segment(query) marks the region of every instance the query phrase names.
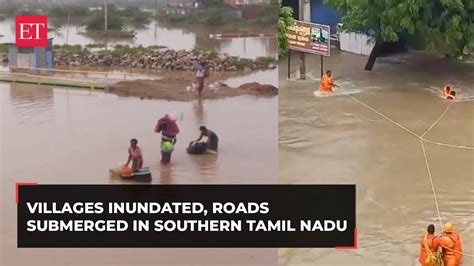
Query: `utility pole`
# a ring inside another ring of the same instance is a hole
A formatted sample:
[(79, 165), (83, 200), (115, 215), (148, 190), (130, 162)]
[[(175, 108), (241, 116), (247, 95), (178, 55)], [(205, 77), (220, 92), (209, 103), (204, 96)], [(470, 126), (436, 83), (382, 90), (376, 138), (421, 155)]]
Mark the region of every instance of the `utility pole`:
[(107, 21), (107, 14), (108, 16), (107, 9), (107, 0), (104, 0), (104, 29), (106, 32), (108, 28)]
[(68, 10), (67, 26), (66, 35), (66, 45), (68, 45), (69, 28), (70, 20), (70, 10)]
[[(305, 72), (306, 72), (305, 67), (305, 53), (301, 51), (300, 52), (300, 74), (299, 79), (304, 80), (305, 80), (306, 77)], [(305, 6), (305, 0), (299, 0), (299, 20), (301, 21), (305, 21), (305, 14), (304, 10)]]
[(158, 5), (157, 0), (155, 0), (155, 17), (159, 16), (158, 15)]

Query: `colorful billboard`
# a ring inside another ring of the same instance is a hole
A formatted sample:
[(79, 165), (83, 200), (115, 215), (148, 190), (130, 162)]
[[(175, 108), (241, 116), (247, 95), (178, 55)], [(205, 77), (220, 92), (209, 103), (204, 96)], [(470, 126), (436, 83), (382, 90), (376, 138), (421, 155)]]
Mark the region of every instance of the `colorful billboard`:
[(312, 23), (300, 21), (295, 21), (294, 25), (288, 28), (287, 33), (288, 40), (289, 44), (289, 49), (294, 50), (302, 51), (304, 52), (326, 56), (330, 56), (330, 26), (326, 25)]

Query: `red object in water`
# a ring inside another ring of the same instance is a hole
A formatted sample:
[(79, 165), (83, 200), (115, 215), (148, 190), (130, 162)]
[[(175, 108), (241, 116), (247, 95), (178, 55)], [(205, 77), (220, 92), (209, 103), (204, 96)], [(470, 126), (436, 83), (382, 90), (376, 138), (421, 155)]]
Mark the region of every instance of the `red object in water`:
[(129, 167), (124, 167), (126, 166), (122, 167), (121, 171), (121, 175), (124, 176), (128, 176), (132, 175), (132, 169)]

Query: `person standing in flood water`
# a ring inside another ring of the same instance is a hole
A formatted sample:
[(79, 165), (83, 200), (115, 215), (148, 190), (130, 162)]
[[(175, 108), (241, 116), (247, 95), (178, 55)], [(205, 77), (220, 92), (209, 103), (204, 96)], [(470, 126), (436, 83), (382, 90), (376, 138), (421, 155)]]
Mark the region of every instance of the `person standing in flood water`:
[(161, 148), (160, 146), (162, 156), (161, 163), (166, 164), (170, 163), (171, 159), (171, 155), (174, 149), (174, 146), (177, 140), (176, 136), (179, 132), (179, 128), (176, 122), (176, 117), (174, 113), (170, 114), (167, 114), (163, 117), (158, 120), (154, 130), (157, 134), (161, 132), (162, 136), (161, 141)]
[(327, 70), (326, 75), (323, 76), (321, 80), (320, 87), (320, 92), (323, 93), (330, 93), (334, 92), (334, 87), (338, 87), (337, 86), (335, 83), (334, 79), (333, 79), (331, 70)]
[(177, 139), (176, 137), (179, 132), (179, 128), (176, 122), (176, 115), (173, 113), (169, 114), (167, 114), (163, 117), (158, 120), (154, 130), (157, 133), (161, 133), (162, 135), (161, 143), (165, 142), (166, 141), (170, 141), (173, 145), (176, 143)]
[(434, 225), (430, 224), (427, 228), (427, 233), (421, 237), (421, 246), (420, 250), (419, 261), (422, 266), (438, 266), (441, 262), (440, 257), (438, 252), (439, 244), (439, 238), (434, 235), (435, 229)]
[(219, 139), (216, 133), (215, 132), (208, 129), (204, 126), (201, 126), (200, 129), (201, 133), (200, 137), (195, 141), (198, 142), (204, 137), (207, 137), (207, 149), (212, 151), (217, 152), (218, 148), (218, 143)]
[(134, 173), (138, 172), (139, 169), (143, 167), (143, 158), (141, 148), (137, 145), (138, 143), (137, 139), (131, 139), (130, 142), (130, 147), (128, 150), (129, 155), (126, 164), (123, 166), (128, 167), (128, 166), (131, 160), (132, 162), (132, 172)]
[(452, 222), (447, 222), (443, 227), (443, 236), (440, 237), (440, 244), (442, 248), (442, 252), (444, 264), (444, 266), (459, 266), (461, 263), (463, 257), (463, 253), (462, 244), (459, 234), (455, 231)]
[(202, 92), (204, 88), (205, 78), (207, 78), (209, 75), (209, 69), (206, 61), (203, 61), (199, 63), (196, 74), (196, 78), (198, 85), (198, 94), (200, 95)]

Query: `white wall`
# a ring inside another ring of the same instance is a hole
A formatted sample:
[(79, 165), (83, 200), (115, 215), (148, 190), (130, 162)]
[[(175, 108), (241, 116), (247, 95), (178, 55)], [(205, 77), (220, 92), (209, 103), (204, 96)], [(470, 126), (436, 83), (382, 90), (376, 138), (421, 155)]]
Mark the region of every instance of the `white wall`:
[(370, 37), (364, 34), (345, 31), (341, 31), (339, 34), (340, 48), (343, 51), (351, 52), (352, 53), (364, 55), (369, 56), (375, 44), (375, 42), (372, 37)]
[(18, 53), (17, 59), (18, 57), (17, 66), (20, 67), (35, 67), (35, 55), (32, 53), (29, 54), (25, 53)]

